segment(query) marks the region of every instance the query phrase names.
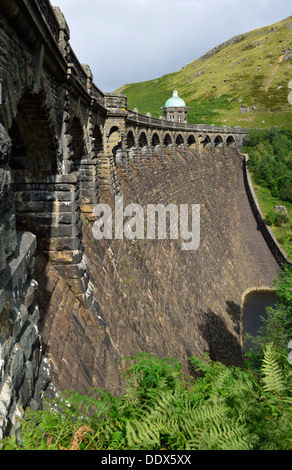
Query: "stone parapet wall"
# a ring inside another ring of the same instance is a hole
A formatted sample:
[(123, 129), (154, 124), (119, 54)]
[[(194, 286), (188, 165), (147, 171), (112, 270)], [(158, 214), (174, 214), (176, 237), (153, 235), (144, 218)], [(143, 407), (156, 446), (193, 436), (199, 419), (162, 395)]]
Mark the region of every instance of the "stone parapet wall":
[(260, 208), (251, 180), (248, 169), (248, 156), (244, 154), (244, 170), (246, 189), (247, 194), (256, 220), (259, 228), (263, 235), (270, 249), (280, 266), (285, 265), (292, 266), (292, 262), (284, 251), (279, 244), (271, 229), (267, 225), (265, 221), (264, 216)]

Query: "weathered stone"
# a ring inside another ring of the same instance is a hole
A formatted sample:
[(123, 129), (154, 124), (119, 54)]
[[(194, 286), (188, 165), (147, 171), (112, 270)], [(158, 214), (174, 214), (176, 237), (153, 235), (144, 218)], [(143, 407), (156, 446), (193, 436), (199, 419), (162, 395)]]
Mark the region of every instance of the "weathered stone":
[(33, 349), (39, 341), (39, 336), (34, 324), (31, 322), (27, 321), (23, 327), (20, 337), (19, 343), (22, 351), (23, 351), (24, 355), (26, 361), (29, 361), (29, 359), (32, 353)]
[(16, 352), (10, 368), (10, 373), (13, 385), (16, 391), (18, 391), (23, 381), (23, 380), (25, 373), (24, 366), (25, 362), (25, 358), (22, 350), (17, 350)]
[(31, 280), (28, 287), (24, 298), (23, 305), (27, 308), (29, 308), (32, 304), (34, 300), (35, 295), (38, 285), (38, 284), (35, 280)]
[(9, 299), (13, 290), (17, 287), (24, 275), (26, 277), (27, 268), (35, 253), (36, 247), (36, 237), (30, 233), (24, 233), (22, 234), (18, 234), (18, 249), (14, 256), (1, 274), (0, 277), (0, 313), (4, 310), (5, 306)]
[(11, 148), (11, 140), (2, 124), (0, 122), (0, 164), (7, 161), (10, 154)]
[(45, 252), (50, 251), (56, 252), (57, 251), (77, 251), (80, 249), (81, 245), (81, 241), (79, 237), (60, 237), (58, 238), (51, 238), (48, 240), (44, 240), (40, 239), (38, 243), (38, 247), (43, 251)]
[(72, 251), (68, 251), (62, 250), (64, 251), (53, 251), (47, 252), (47, 254), (52, 264), (69, 264), (67, 265), (74, 264), (72, 265), (81, 263), (82, 257), (82, 253), (78, 250)]
[(31, 362), (26, 362), (25, 367), (25, 372), (23, 380), (19, 389), (18, 392), (22, 404), (24, 408), (26, 408), (30, 401), (32, 397), (34, 389), (34, 370), (33, 370)]
[(12, 382), (10, 378), (8, 378), (2, 386), (1, 388), (0, 395), (0, 440), (2, 440), (4, 436), (4, 434), (3, 429), (4, 431), (7, 425), (7, 419), (12, 400), (13, 394), (13, 389)]

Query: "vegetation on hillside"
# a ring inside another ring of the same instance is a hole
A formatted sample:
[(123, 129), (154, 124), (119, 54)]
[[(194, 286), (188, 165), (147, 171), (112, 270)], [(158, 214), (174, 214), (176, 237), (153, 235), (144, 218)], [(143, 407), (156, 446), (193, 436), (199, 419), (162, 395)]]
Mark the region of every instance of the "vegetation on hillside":
[(287, 85), (291, 79), (292, 45), (292, 16), (287, 19), (272, 25), (240, 35), (213, 49), (200, 58), (185, 66), (181, 70), (150, 81), (125, 85), (117, 91), (127, 95), (129, 109), (137, 108), (142, 115), (151, 112), (154, 117), (160, 117), (166, 100), (170, 98), (175, 87), (189, 108), (188, 122), (194, 124), (199, 123), (234, 126), (239, 125), (246, 128), (268, 128), (276, 125), (292, 130), (292, 115), (290, 106), (287, 101), (288, 91)]
[[(275, 235), (290, 259), (292, 259), (292, 131), (278, 129), (273, 127), (272, 129), (259, 131), (253, 130), (248, 134), (246, 146), (242, 150), (249, 155), (249, 160), (248, 164), (254, 186), (256, 190), (256, 194), (267, 224), (270, 225)], [(285, 208), (279, 211), (275, 210), (276, 205)]]
[(203, 358), (190, 357), (189, 361), (192, 372), (189, 376), (182, 373), (181, 364), (174, 358), (159, 359), (151, 354), (141, 353), (126, 359), (127, 367), (123, 374), (125, 381), (125, 393), (117, 398), (105, 390), (97, 390), (85, 395), (74, 392), (65, 392), (52, 402), (47, 402), (45, 409), (37, 412), (28, 411), (23, 422), (19, 440), (7, 439), (0, 443), (0, 449), (51, 450), (67, 449), (76, 450), (283, 450), (292, 450), (292, 367), (288, 360), (288, 342), (292, 335), (292, 271), (286, 267), (276, 284), (279, 301), (278, 305), (272, 309), (255, 341), (258, 347), (256, 352), (248, 353), (243, 367), (228, 366), (211, 360), (206, 354)]

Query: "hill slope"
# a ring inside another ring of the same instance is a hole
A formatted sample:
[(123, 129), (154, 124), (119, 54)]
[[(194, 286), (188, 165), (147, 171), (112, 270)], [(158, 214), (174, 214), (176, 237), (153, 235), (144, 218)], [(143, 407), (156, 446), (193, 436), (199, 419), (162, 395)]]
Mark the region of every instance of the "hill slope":
[(272, 25), (237, 36), (211, 50), (200, 58), (189, 64), (178, 71), (154, 80), (126, 85), (116, 91), (128, 95), (128, 109), (138, 108), (140, 113), (151, 112), (154, 117), (159, 117), (162, 113), (161, 108), (172, 94), (174, 87), (178, 89), (179, 94), (186, 102), (189, 107), (188, 122), (193, 123), (201, 123), (233, 126), (238, 125), (249, 128), (277, 126), (292, 129), (292, 116), (291, 107), (287, 101), (288, 91), (287, 85), (292, 78), (292, 15), (286, 19)]

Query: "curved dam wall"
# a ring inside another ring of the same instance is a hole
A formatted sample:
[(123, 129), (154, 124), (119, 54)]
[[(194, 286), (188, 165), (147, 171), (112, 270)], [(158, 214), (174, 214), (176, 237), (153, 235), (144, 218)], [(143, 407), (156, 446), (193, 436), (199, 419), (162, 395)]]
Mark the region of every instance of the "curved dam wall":
[[(125, 205), (135, 202), (144, 207), (148, 204), (201, 204), (201, 244), (197, 251), (182, 251), (178, 240), (127, 240), (95, 241), (92, 234), (92, 224), (86, 219), (83, 224), (83, 239), (91, 276), (95, 300), (90, 310), (86, 310), (76, 299), (66, 283), (50, 264), (44, 270), (45, 262), (40, 254), (36, 259), (36, 276), (39, 284), (38, 303), (41, 313), (41, 332), (46, 355), (52, 367), (52, 383), (58, 389), (71, 388), (106, 387), (117, 393), (121, 390), (120, 373), (122, 365), (121, 358), (143, 351), (154, 353), (161, 357), (174, 356), (183, 363), (184, 371), (188, 370), (188, 356), (209, 352), (212, 359), (240, 365), (242, 354), (242, 293), (252, 286), (265, 286), (270, 284), (278, 266), (261, 234), (255, 228), (255, 236), (258, 235), (257, 248), (270, 267), (270, 273), (264, 274), (259, 265), (247, 235), (246, 216), (253, 217), (248, 200), (242, 197), (243, 183), (243, 159), (235, 149), (228, 149), (225, 153), (218, 147), (214, 153), (206, 149), (199, 155), (190, 147), (187, 152), (177, 149), (176, 158), (168, 151), (163, 159), (158, 155), (152, 159), (143, 158), (140, 167), (130, 163), (128, 171), (117, 169), (116, 178)], [(110, 199), (107, 191), (106, 202)]]

